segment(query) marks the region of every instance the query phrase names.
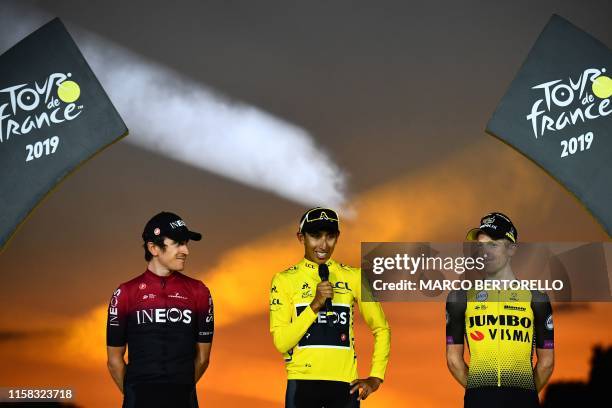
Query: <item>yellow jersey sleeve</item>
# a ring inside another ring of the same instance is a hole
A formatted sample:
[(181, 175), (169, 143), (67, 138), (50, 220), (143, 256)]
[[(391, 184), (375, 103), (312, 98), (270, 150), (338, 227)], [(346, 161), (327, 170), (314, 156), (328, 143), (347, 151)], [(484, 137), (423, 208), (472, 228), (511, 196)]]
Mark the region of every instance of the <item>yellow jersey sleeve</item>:
[[(383, 310), (379, 302), (367, 301), (362, 301), (362, 291), (370, 290), (367, 282), (361, 282), (361, 272), (360, 268), (354, 268), (357, 272), (358, 279), (357, 286), (357, 300), (360, 312), (373, 334), (374, 338), (374, 347), (371, 365), (370, 376), (379, 378), (384, 380), (387, 365), (390, 353), (391, 332)], [(367, 299), (372, 299), (372, 296), (368, 296)]]
[(274, 345), (279, 352), (286, 353), (298, 344), (300, 340), (317, 317), (310, 307), (306, 307), (296, 318), (293, 318), (294, 305), (287, 285), (291, 284), (278, 272), (274, 277), (272, 281), (270, 293), (270, 332), (272, 333)]

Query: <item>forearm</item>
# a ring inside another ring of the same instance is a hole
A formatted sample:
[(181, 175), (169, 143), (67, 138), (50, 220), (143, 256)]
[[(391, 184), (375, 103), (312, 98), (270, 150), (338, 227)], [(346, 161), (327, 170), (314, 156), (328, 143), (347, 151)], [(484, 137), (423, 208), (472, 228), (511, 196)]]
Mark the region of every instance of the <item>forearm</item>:
[(371, 366), (370, 377), (374, 377), (384, 381), (384, 379), (390, 353), (390, 349), (391, 335), (389, 325), (378, 328), (373, 331), (374, 339), (374, 347)]
[(202, 359), (198, 357), (196, 357), (195, 362), (195, 383), (197, 383), (203, 375), (209, 365), (209, 359)]
[(534, 377), (536, 388), (538, 392), (542, 390), (542, 388), (546, 385), (552, 374), (553, 370), (553, 364), (549, 363), (544, 363), (538, 360), (534, 369)]
[(122, 393), (124, 392), (123, 386), (123, 382), (125, 377), (126, 369), (126, 363), (122, 360), (117, 360), (113, 361), (109, 361), (107, 365), (112, 378)]
[(279, 352), (284, 353), (293, 348), (300, 340), (317, 317), (317, 315), (310, 307), (306, 307), (302, 313), (292, 322), (282, 325), (273, 328), (272, 332), (274, 345)]
[(453, 376), (463, 387), (467, 386), (468, 371), (469, 369), (465, 362), (462, 358), (460, 359), (453, 359), (447, 360), (447, 363), (449, 370)]

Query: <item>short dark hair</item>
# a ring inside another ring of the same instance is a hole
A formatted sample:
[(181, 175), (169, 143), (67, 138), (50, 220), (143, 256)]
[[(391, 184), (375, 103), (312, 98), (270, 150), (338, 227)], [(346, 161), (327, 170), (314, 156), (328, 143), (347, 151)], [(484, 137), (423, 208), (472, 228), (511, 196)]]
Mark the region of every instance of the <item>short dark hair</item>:
[(153, 258), (153, 256), (148, 249), (148, 245), (147, 247), (148, 242), (152, 242), (155, 246), (157, 246), (162, 249), (162, 251), (166, 249), (166, 244), (164, 243), (164, 239), (165, 237), (160, 236), (147, 241), (143, 243), (144, 251), (144, 257), (147, 262), (150, 262)]

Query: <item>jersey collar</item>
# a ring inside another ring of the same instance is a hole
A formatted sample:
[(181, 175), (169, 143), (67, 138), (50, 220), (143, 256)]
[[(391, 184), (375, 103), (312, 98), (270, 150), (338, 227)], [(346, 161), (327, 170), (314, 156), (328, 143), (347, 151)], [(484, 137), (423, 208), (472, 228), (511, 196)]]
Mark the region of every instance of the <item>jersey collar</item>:
[(148, 269), (144, 272), (144, 274), (143, 275), (145, 279), (155, 281), (168, 281), (173, 279), (177, 276), (178, 276), (179, 272), (173, 271), (170, 275), (166, 276), (159, 276), (154, 273)]

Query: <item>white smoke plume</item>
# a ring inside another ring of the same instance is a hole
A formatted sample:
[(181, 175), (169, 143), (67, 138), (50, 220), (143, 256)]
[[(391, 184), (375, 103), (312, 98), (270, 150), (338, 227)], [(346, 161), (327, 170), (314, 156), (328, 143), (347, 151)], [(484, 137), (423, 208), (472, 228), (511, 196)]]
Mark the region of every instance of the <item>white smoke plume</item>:
[[(67, 24), (73, 37), (130, 130), (130, 135), (124, 140), (137, 146), (198, 168), (221, 175), (256, 188), (272, 192), (287, 199), (307, 205), (317, 204), (340, 207), (344, 204), (345, 174), (316, 143), (307, 131), (250, 105), (233, 101), (199, 83), (187, 78), (168, 68), (80, 28)], [(4, 51), (53, 17), (43, 12), (11, 3), (0, 12), (0, 52)]]

